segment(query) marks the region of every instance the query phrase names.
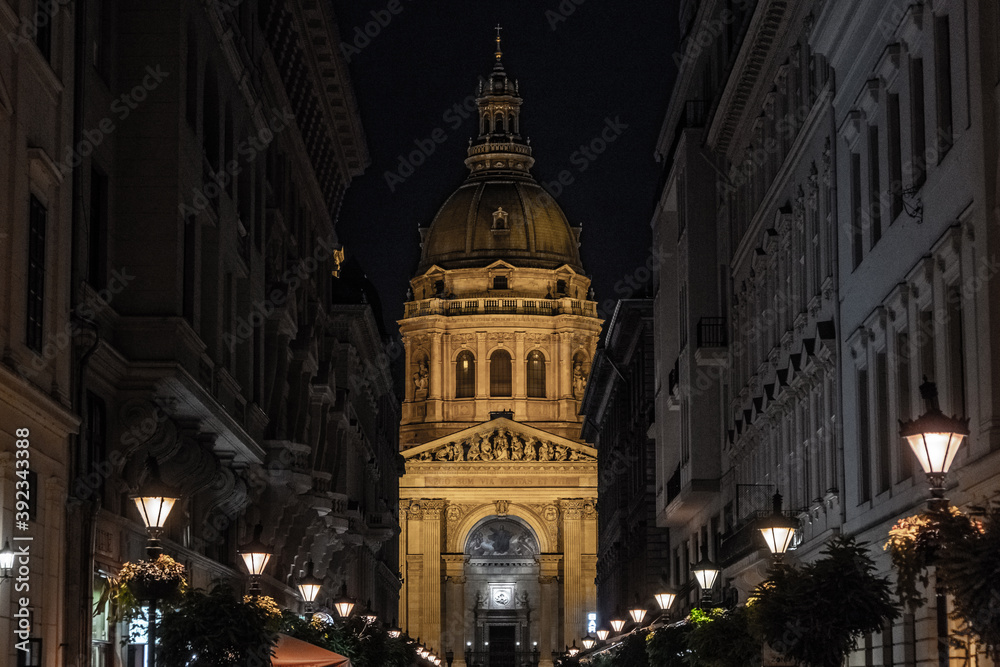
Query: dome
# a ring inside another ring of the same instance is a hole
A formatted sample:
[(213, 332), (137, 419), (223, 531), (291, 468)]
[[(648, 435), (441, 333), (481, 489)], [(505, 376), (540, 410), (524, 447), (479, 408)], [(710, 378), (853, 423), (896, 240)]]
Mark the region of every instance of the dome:
[(419, 271), (423, 272), (435, 265), (449, 269), (487, 266), (497, 260), (503, 260), (515, 266), (554, 269), (565, 264), (583, 274), (579, 253), (578, 228), (571, 227), (565, 215), (552, 196), (530, 178), (480, 177), (469, 180), (450, 196), (424, 233)]

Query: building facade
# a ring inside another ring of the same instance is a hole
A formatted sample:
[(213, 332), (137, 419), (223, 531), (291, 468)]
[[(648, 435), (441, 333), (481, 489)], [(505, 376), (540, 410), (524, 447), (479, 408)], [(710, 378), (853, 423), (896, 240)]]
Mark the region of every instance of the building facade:
[(422, 232), (422, 254), (400, 325), (406, 357), (406, 391), (400, 428), (400, 447), (407, 463), (400, 485), (400, 559), (404, 582), (400, 603), (400, 625), (439, 654), (452, 650), (457, 666), (474, 656), (527, 654), (538, 649), (541, 665), (551, 665), (552, 654), (586, 633), (587, 615), (595, 606), (596, 514), (596, 451), (579, 440), (581, 421), (578, 411), (601, 325), (578, 254), (579, 232), (531, 176), (532, 151), (521, 136), (521, 101), (517, 85), (503, 70), (498, 39), (495, 65), (478, 90), (480, 136), (470, 144), (466, 164), (471, 173)]
[(597, 622), (603, 627), (613, 618), (626, 618), (626, 609), (649, 606), (652, 596), (669, 587), (669, 529), (655, 524), (655, 443), (653, 431), (655, 415), (655, 378), (653, 320), (653, 299), (619, 300), (593, 362), (581, 410), (585, 417), (582, 434), (598, 451), (598, 521)]
[[(164, 479), (182, 494), (167, 523), (164, 550), (186, 566), (190, 585), (203, 588), (220, 579), (244, 587), (246, 574), (236, 552), (260, 524), (273, 554), (262, 584), (283, 608), (301, 609), (295, 586), (310, 562), (325, 584), (317, 608), (328, 608), (341, 587), (389, 623), (398, 608), (398, 405), (389, 368), (387, 341), (373, 310), (371, 288), (340, 272), (344, 254), (333, 227), (345, 189), (368, 164), (366, 143), (331, 8), (327, 5), (265, 0), (260, 2), (136, 5), (108, 2), (0, 4), (4, 33), (25, 38), (4, 40), (0, 90), (5, 195), (0, 225), (3, 279), (0, 450), (3, 489), (0, 541), (18, 536), (16, 440), (29, 431), (31, 452), (29, 528), (39, 555), (31, 561), (31, 654), (14, 650), (14, 606), (0, 606), (0, 663), (56, 666), (143, 664), (145, 637), (93, 611), (107, 581), (128, 561), (145, 558), (146, 534), (129, 495), (144, 481), (151, 456)], [(17, 598), (4, 579), (1, 593)]]
[[(958, 505), (987, 501), (1000, 491), (993, 421), (995, 348), (990, 326), (998, 284), (990, 263), (996, 241), (997, 153), (998, 12), (995, 3), (682, 2), (680, 70), (657, 150), (667, 172), (652, 230), (658, 250), (676, 253), (677, 263), (662, 267), (655, 304), (657, 523), (671, 528), (671, 577), (691, 605), (697, 592), (689, 574), (692, 563), (707, 555), (724, 568), (713, 596), (726, 603), (740, 602), (765, 575), (768, 559), (755, 527), (776, 492), (783, 496), (785, 512), (800, 520), (793, 560), (810, 561), (831, 535), (844, 532), (868, 543), (881, 572), (890, 574), (889, 556), (880, 549), (893, 522), (922, 510), (928, 489), (918, 466), (899, 434), (898, 423), (924, 412), (917, 388), (925, 378), (937, 383), (944, 412), (971, 418), (971, 433), (952, 470), (949, 497)], [(954, 623), (932, 597), (931, 603), (862, 641), (850, 664), (882, 665), (955, 664), (969, 657), (947, 642)]]

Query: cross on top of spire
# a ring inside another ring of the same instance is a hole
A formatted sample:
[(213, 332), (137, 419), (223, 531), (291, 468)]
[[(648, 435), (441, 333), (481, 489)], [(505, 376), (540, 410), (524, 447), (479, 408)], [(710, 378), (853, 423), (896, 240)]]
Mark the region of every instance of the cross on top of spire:
[(501, 56), (502, 58), (501, 43), (501, 36), (502, 26), (498, 25), (494, 28), (497, 32), (496, 37), (496, 50), (495, 55), (497, 63), (497, 66), (500, 66)]

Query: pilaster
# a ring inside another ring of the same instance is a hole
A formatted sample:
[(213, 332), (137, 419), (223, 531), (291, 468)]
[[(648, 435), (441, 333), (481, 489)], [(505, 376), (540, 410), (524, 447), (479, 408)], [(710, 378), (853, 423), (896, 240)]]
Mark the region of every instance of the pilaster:
[(569, 643), (578, 636), (582, 636), (586, 626), (584, 604), (585, 585), (582, 577), (583, 569), (582, 555), (584, 543), (582, 526), (584, 502), (582, 499), (561, 499), (560, 504), (563, 520), (563, 576), (564, 642)]
[(436, 652), (441, 650), (442, 593), (441, 588), (442, 570), (441, 547), (442, 535), (441, 522), (446, 501), (439, 499), (422, 501), (423, 527), (422, 553), (423, 557), (423, 579), (422, 583), (423, 603), (420, 613), (424, 616), (421, 620), (421, 636), (424, 640), (424, 644)]
[(466, 581), (465, 568), (469, 557), (463, 554), (445, 554), (443, 558), (446, 586), (446, 607), (445, 611), (446, 625), (443, 638), (442, 653), (451, 648), (455, 657), (451, 667), (466, 667), (464, 656), (466, 633), (465, 623), (467, 612), (465, 605), (465, 585)]
[(559, 575), (560, 567), (563, 557), (558, 554), (544, 554), (538, 556), (541, 603), (539, 629), (539, 646), (540, 656), (539, 667), (552, 667), (553, 663), (552, 658), (554, 651), (562, 649), (556, 638), (559, 600)]

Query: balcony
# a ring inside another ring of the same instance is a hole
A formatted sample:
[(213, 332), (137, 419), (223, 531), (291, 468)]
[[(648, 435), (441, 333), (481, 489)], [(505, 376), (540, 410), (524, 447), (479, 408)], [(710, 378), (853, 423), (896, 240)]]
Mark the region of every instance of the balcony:
[(695, 361), (700, 366), (709, 366), (726, 367), (728, 360), (728, 336), (727, 323), (725, 317), (702, 317), (697, 323)]
[[(719, 555), (720, 564), (724, 566), (730, 566), (744, 558), (762, 550), (766, 552), (766, 545), (759, 530), (761, 520), (771, 516), (773, 512), (769, 510), (758, 510), (748, 516), (731, 531), (722, 536)], [(798, 512), (790, 510), (781, 512), (784, 516), (798, 521)]]
[(667, 527), (677, 527), (685, 524), (717, 498), (720, 488), (719, 479), (685, 479), (690, 473), (690, 467), (688, 474), (684, 476), (682, 466), (679, 464), (667, 482), (665, 504), (657, 511), (662, 512), (663, 525)]
[(515, 297), (501, 298), (484, 298), (448, 299), (435, 298), (409, 302), (405, 304), (405, 318), (435, 315), (452, 316), (477, 315), (535, 315), (540, 316), (573, 315), (592, 317), (597, 317), (596, 302), (569, 298), (555, 299), (536, 299)]

